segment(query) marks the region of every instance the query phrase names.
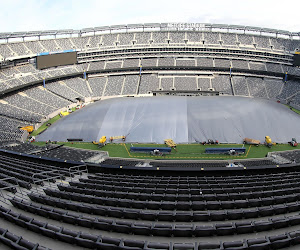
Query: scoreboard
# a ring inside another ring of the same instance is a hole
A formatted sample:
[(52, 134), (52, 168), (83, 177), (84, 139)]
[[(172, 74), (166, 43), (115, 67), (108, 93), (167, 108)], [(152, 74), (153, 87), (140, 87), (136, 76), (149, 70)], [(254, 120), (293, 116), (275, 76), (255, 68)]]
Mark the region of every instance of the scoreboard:
[(68, 65), (75, 64), (77, 63), (77, 52), (73, 50), (68, 50), (64, 51), (58, 52), (53, 52), (41, 53), (37, 55), (36, 64), (37, 69), (44, 69), (52, 67)]
[(300, 66), (300, 52), (295, 52), (293, 59), (293, 66)]

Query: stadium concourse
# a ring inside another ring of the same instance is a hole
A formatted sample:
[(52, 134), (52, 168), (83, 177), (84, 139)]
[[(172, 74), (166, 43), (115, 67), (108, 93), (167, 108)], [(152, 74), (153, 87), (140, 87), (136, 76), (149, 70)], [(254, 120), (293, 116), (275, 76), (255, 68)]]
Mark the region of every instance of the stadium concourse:
[[(80, 102), (95, 102), (55, 123), (38, 138), (65, 140), (70, 134), (62, 132), (61, 124), (76, 121), (72, 126), (81, 129), (86, 140), (96, 140), (105, 133), (114, 133), (111, 121), (133, 141), (142, 136), (148, 141), (159, 142), (167, 135), (180, 142), (193, 142), (215, 136), (225, 142), (233, 140), (237, 142), (249, 131), (261, 139), (268, 132), (281, 143), (299, 135), (299, 117), (283, 104), (300, 110), (300, 70), (296, 60), (300, 46), (300, 33), (235, 25), (154, 23), (98, 27), (79, 30), (64, 30), (0, 33), (0, 249), (7, 249), (179, 249), (258, 249), (299, 248), (300, 236), (299, 150), (273, 153), (262, 159), (215, 161), (166, 161), (110, 158), (102, 152), (70, 148), (54, 144), (40, 147), (25, 142), (29, 134), (18, 128), (31, 125), (36, 128), (56, 115)], [(78, 59), (69, 66), (65, 56), (75, 52)], [(151, 118), (152, 128), (145, 126), (140, 117)], [(90, 164), (91, 159), (97, 159), (101, 164)], [(154, 130), (162, 124), (167, 127), (163, 130)], [(36, 66), (44, 58), (42, 69)], [(233, 162), (237, 167), (232, 168), (225, 167)], [(97, 124), (83, 124), (90, 119)], [(217, 125), (212, 118), (221, 119)]]

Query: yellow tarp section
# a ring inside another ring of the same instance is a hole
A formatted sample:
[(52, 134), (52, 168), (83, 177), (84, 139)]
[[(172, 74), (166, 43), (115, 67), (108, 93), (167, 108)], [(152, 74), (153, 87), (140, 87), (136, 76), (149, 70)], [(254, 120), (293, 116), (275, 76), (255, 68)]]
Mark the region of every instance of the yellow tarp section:
[(29, 132), (30, 133), (34, 130), (33, 126), (24, 126), (26, 127), (21, 127), (20, 130), (25, 130)]
[(172, 147), (176, 147), (176, 146), (175, 142), (171, 139), (165, 139), (164, 141), (167, 146)]
[(59, 113), (63, 116), (65, 116), (69, 115), (69, 112), (68, 111), (62, 111)]

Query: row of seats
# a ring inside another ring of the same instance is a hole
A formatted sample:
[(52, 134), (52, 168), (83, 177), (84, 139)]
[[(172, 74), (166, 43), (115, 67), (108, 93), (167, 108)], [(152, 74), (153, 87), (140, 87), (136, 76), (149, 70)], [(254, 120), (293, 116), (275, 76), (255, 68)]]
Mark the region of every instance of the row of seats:
[(46, 151), (39, 153), (36, 154), (36, 155), (50, 158), (55, 159), (67, 160), (75, 162), (85, 162), (83, 161), (98, 154), (99, 154), (99, 152), (94, 150), (84, 150), (73, 148), (61, 147), (53, 150)]
[[(37, 170), (39, 169), (24, 166), (11, 163), (6, 163), (0, 162), (0, 166), (1, 168), (16, 172), (24, 175), (31, 176), (35, 175), (36, 178), (43, 178), (47, 177), (42, 173), (45, 171)], [(59, 174), (61, 173), (52, 173), (50, 172), (46, 175), (59, 178)]]
[[(35, 163), (31, 161), (16, 159), (2, 155), (0, 160), (0, 164), (3, 164), (20, 169), (31, 172), (36, 173), (40, 173), (45, 171), (49, 172), (50, 171), (56, 171), (61, 175), (65, 176), (69, 176), (69, 172), (63, 168), (51, 165)], [(57, 176), (54, 174), (52, 174), (52, 176)], [(39, 147), (38, 149), (40, 150), (41, 148)]]
[(8, 181), (7, 179), (1, 179), (0, 177), (0, 190), (5, 190), (9, 192), (15, 193), (17, 192), (16, 188), (11, 185)]
[[(40, 147), (31, 143), (11, 143), (13, 144), (9, 144), (5, 147), (2, 148), (11, 151), (23, 153), (28, 153), (28, 154), (33, 151), (36, 151), (41, 149)], [(4, 156), (3, 154), (2, 158), (6, 160), (12, 162), (10, 161), (14, 161), (14, 158), (10, 156)]]
[(293, 162), (295, 162), (300, 163), (300, 150), (293, 150), (295, 151), (290, 151), (282, 152), (274, 153), (289, 160)]
[(25, 239), (21, 236), (16, 235), (10, 232), (6, 229), (2, 228), (0, 228), (0, 243), (2, 243), (13, 249), (26, 250), (48, 250), (48, 248), (42, 246), (37, 243), (33, 243)]
[[(84, 56), (84, 65), (79, 53), (79, 64), (41, 70), (36, 69), (30, 64), (22, 66), (14, 66), (7, 68), (0, 69), (0, 81), (4, 83), (1, 85), (0, 90), (7, 90), (13, 87), (18, 87), (32, 82), (41, 81), (44, 77), (47, 81), (54, 77), (58, 77), (74, 73), (83, 73), (83, 71), (108, 70), (120, 68), (127, 69), (132, 68), (132, 65), (126, 63), (129, 61), (136, 61), (133, 67), (138, 68), (141, 64), (145, 67), (179, 66), (192, 67), (204, 67), (224, 69), (229, 69), (231, 66), (234, 71), (245, 70), (257, 70), (272, 73), (283, 73), (288, 72), (289, 75), (299, 75), (298, 69), (287, 64), (292, 57), (282, 58), (275, 54), (272, 59), (264, 56), (260, 57), (256, 57), (250, 54), (241, 53), (240, 55), (236, 54), (234, 59), (232, 59), (232, 54), (223, 53), (222, 57), (228, 57), (224, 59), (216, 58), (221, 56), (219, 53), (215, 54), (203, 55), (209, 57), (199, 57), (199, 53), (193, 53), (189, 52), (187, 56), (192, 59), (174, 60), (170, 55), (171, 51), (168, 51), (168, 57), (162, 57), (163, 53), (161, 50), (161, 54), (153, 54), (156, 52), (150, 52), (153, 56), (152, 63), (148, 63), (148, 59), (149, 53), (146, 54), (140, 53), (134, 55), (125, 53), (120, 57), (120, 53), (117, 59), (110, 55), (98, 55), (101, 61), (91, 62), (87, 62), (87, 58)], [(48, 102), (55, 106), (62, 102), (66, 103), (66, 101), (52, 95), (47, 91), (42, 91), (38, 88), (33, 88), (24, 92), (29, 96), (44, 102), (45, 100), (40, 98), (37, 94), (47, 93), (47, 98)], [(85, 85), (77, 86), (83, 80), (78, 78), (70, 78), (71, 81), (75, 80), (73, 84), (69, 85), (73, 90), (77, 91), (85, 96), (89, 96), (91, 94)], [(172, 80), (172, 86), (165, 90), (170, 90), (174, 83), (174, 87), (178, 89), (182, 89), (181, 81), (177, 81), (176, 79), (180, 80), (180, 77), (170, 77)], [(26, 67), (26, 73), (19, 72), (21, 67)], [(137, 57), (133, 59), (123, 59), (129, 56)], [(198, 77), (192, 76), (196, 83)], [(174, 50), (174, 57), (178, 56)], [(218, 84), (212, 87), (218, 88)], [(225, 62), (220, 64), (221, 60)], [(208, 90), (203, 87), (202, 85), (203, 90)], [(182, 57), (183, 50), (180, 54)], [(58, 103), (53, 102), (55, 99)], [(161, 86), (165, 86), (163, 83)]]
[[(43, 185), (43, 180), (48, 180), (54, 183), (56, 179), (64, 180), (66, 177), (70, 177), (75, 176), (67, 170), (70, 170), (62, 166), (56, 166), (50, 163), (39, 163), (34, 160), (25, 160), (22, 158), (18, 159), (13, 156), (8, 156), (3, 153), (2, 152), (0, 162), (0, 178), (10, 178), (6, 181), (13, 185), (18, 184), (19, 186), (27, 189), (31, 189), (32, 184)], [(35, 148), (29, 147), (31, 150)], [(27, 145), (26, 143), (22, 145)]]
[[(11, 118), (19, 120), (21, 122), (28, 123), (32, 124), (40, 122), (44, 117), (43, 115), (39, 114), (23, 109), (21, 108), (23, 107), (17, 107), (12, 105), (1, 103), (0, 104), (0, 115)], [(6, 127), (1, 128), (3, 129), (6, 129), (7, 125)]]
[[(77, 162), (82, 162), (87, 159), (96, 155), (100, 153), (99, 152), (94, 150), (85, 150), (73, 148), (62, 147), (58, 147), (56, 148), (57, 145), (53, 144), (49, 144), (45, 146), (41, 147), (40, 146), (36, 146), (30, 143), (23, 143), (21, 144), (14, 145), (3, 147), (3, 148), (8, 150), (31, 154), (35, 155), (49, 158), (67, 160)], [(64, 171), (60, 168), (54, 167), (56, 171), (57, 170)], [(45, 170), (55, 170), (47, 166), (45, 167), (49, 168)], [(39, 166), (38, 169), (40, 168)]]
[(285, 228), (289, 226), (300, 225), (300, 215), (288, 216), (284, 216), (268, 219), (256, 221), (219, 223), (211, 225), (200, 225), (186, 224), (186, 225), (147, 223), (140, 223), (129, 221), (110, 220), (91, 217), (73, 214), (65, 211), (50, 209), (43, 206), (37, 206), (18, 199), (10, 199), (11, 203), (15, 206), (22, 209), (45, 217), (75, 225), (107, 231), (111, 231), (121, 233), (130, 233), (149, 236), (154, 235), (154, 236), (177, 237), (201, 237), (217, 235), (222, 236), (227, 235), (251, 233), (255, 232), (268, 231), (274, 229)]
[(30, 183), (16, 178), (3, 173), (0, 173), (0, 178), (2, 179), (6, 179), (6, 183), (7, 182), (13, 185), (20, 185), (18, 186), (28, 189), (29, 191), (32, 187)]
[(17, 130), (14, 132), (6, 132), (0, 131), (0, 142), (7, 142), (18, 141), (22, 140), (23, 136), (25, 133), (25, 131), (17, 131)]
[(300, 171), (289, 169), (284, 172), (259, 173), (257, 174), (249, 173), (229, 174), (220, 175), (217, 171), (215, 175), (206, 175), (201, 172), (196, 172), (195, 175), (182, 175), (184, 176), (176, 175), (154, 175), (148, 175), (144, 173), (138, 174), (140, 175), (130, 173), (126, 174), (121, 174), (120, 172), (112, 173), (103, 172), (95, 173), (95, 175), (89, 175), (88, 178), (94, 181), (101, 180), (101, 181), (105, 180), (120, 181), (130, 182), (131, 180), (136, 181), (144, 182), (167, 183), (173, 184), (180, 183), (198, 183), (202, 184), (211, 183), (221, 183), (225, 182), (234, 184), (237, 180), (243, 180), (246, 182), (253, 180), (256, 181), (280, 180), (286, 178), (296, 178), (300, 177)]
[[(41, 184), (41, 181), (38, 180), (43, 180), (49, 178), (49, 175), (58, 179), (60, 178), (60, 175), (58, 174), (49, 173), (45, 174), (41, 172), (34, 172), (21, 169), (14, 167), (9, 166), (5, 164), (0, 163), (1, 171), (3, 171), (5, 173), (7, 171), (11, 172), (9, 173), (19, 174), (19, 176), (22, 176), (24, 181), (29, 181), (30, 183), (34, 183), (36, 182), (40, 184)], [(55, 182), (54, 178), (50, 180), (53, 182)]]
[[(165, 183), (160, 183), (156, 185), (152, 183), (147, 184), (140, 181), (136, 183), (128, 182), (114, 182), (95, 180), (82, 180), (82, 178), (80, 182), (71, 182), (71, 185), (84, 188), (95, 189), (99, 189), (109, 191), (119, 191), (137, 193), (159, 193), (166, 193), (175, 194), (179, 192), (182, 194), (199, 194), (200, 192), (203, 194), (209, 194), (238, 193), (242, 193), (262, 191), (272, 191), (279, 190), (285, 188), (293, 188), (297, 186), (297, 182), (300, 181), (298, 177), (294, 178), (284, 178), (280, 180), (273, 181), (257, 182), (235, 181), (230, 187), (230, 183), (219, 183), (221, 184), (214, 183), (210, 184), (206, 183), (197, 183), (197, 180), (193, 183), (184, 183), (184, 182), (175, 184)], [(272, 195), (271, 192), (268, 196)]]
[[(0, 173), (2, 174), (6, 174), (7, 176), (16, 178), (17, 180), (21, 180), (23, 182), (34, 183), (33, 178), (28, 176), (29, 175), (20, 174), (22, 173), (16, 173), (13, 169), (12, 171), (7, 169), (4, 169), (0, 168)], [(40, 185), (44, 184), (43, 183), (42, 181), (36, 181), (35, 184)]]
[(69, 49), (83, 50), (84, 51), (91, 49), (95, 50), (100, 48), (123, 47), (144, 46), (155, 45), (166, 46), (170, 44), (173, 45), (203, 45), (212, 45), (215, 47), (229, 47), (234, 48), (243, 47), (255, 49), (256, 48), (267, 51), (278, 50), (295, 50), (299, 44), (294, 40), (264, 36), (259, 36), (250, 34), (210, 32), (180, 32), (176, 31), (162, 32), (158, 31), (148, 32), (129, 32), (116, 33), (111, 33), (92, 36), (81, 36), (69, 38), (52, 39), (29, 41), (14, 43), (9, 43), (1, 45), (1, 56), (6, 57), (27, 55), (45, 52), (57, 51)]
[(9, 118), (8, 117), (0, 116), (0, 122), (1, 126), (0, 141), (15, 141), (20, 140), (25, 132), (25, 131), (20, 130), (19, 127), (27, 126), (29, 124), (24, 122)]
[(84, 179), (80, 179), (80, 182), (71, 182), (70, 185), (85, 188), (106, 190), (109, 191), (127, 191), (131, 192), (158, 193), (164, 192), (171, 193), (190, 193), (195, 194), (200, 193), (194, 190), (200, 190), (204, 193), (211, 193), (210, 189), (215, 189), (214, 193), (219, 193), (230, 192), (230, 190), (233, 192), (253, 192), (263, 190), (270, 190), (268, 191), (279, 189), (296, 187), (297, 183), (300, 181), (300, 177), (288, 178), (289, 177), (276, 180), (263, 181), (251, 180), (234, 180), (233, 184), (228, 181), (224, 182), (220, 181), (220, 183), (209, 183), (200, 181), (196, 181), (176, 183), (169, 182), (149, 183), (146, 181), (144, 182), (139, 180), (135, 181), (123, 181), (115, 182), (113, 179), (110, 183), (108, 180), (100, 181), (101, 180)]
[(63, 227), (59, 227), (48, 223), (42, 222), (31, 217), (16, 213), (1, 206), (0, 209), (0, 216), (9, 221), (36, 233), (41, 234), (54, 239), (77, 245), (82, 247), (94, 249), (141, 249), (174, 249), (172, 250), (189, 249), (193, 250), (196, 249), (267, 249), (271, 247), (276, 248), (281, 248), (300, 243), (300, 233), (297, 231), (287, 233), (263, 238), (249, 239), (242, 241), (212, 243), (206, 242), (184, 243), (167, 243), (151, 242), (136, 240), (112, 238), (104, 236), (90, 234), (83, 232), (74, 231)]
[(5, 96), (1, 99), (4, 101), (9, 104), (27, 111), (38, 114), (44, 116), (46, 116), (54, 112), (58, 108), (55, 108), (49, 105), (44, 102), (40, 102), (32, 98), (30, 98), (24, 94), (22, 95), (16, 94), (12, 94), (14, 95)]
[[(280, 200), (294, 201), (297, 200), (300, 195), (299, 192), (300, 192), (297, 186), (290, 188), (290, 187), (272, 190), (260, 191), (236, 192), (235, 190), (225, 189), (220, 189), (216, 193), (214, 189), (209, 190), (204, 188), (201, 192), (199, 189), (184, 189), (182, 193), (175, 190), (172, 192), (166, 189), (160, 189), (161, 192), (153, 192), (145, 193), (147, 192), (116, 191), (97, 190), (93, 189), (85, 188), (79, 188), (72, 186), (58, 185), (59, 189), (66, 192), (87, 195), (91, 196), (91, 199), (95, 198), (95, 201), (101, 202), (101, 197), (104, 201), (107, 197), (109, 199), (115, 198), (126, 199), (130, 199), (138, 201), (173, 201), (171, 202), (185, 201), (189, 202), (204, 201), (211, 202), (209, 201), (222, 202), (233, 201), (237, 203), (239, 200), (244, 201), (244, 205), (248, 203), (244, 200), (260, 199), (263, 204), (265, 201), (278, 203), (276, 202)], [(58, 192), (59, 191), (51, 190), (54, 192)]]
[[(2, 163), (13, 164), (16, 166), (21, 166), (25, 168), (38, 170), (42, 172), (55, 171), (59, 172), (62, 175), (68, 177), (73, 176), (70, 173), (70, 167), (74, 166), (74, 164), (69, 163), (65, 161), (53, 161), (50, 159), (43, 159), (35, 157), (28, 157), (20, 154), (16, 155), (17, 154), (11, 155), (4, 152), (0, 152), (2, 160)], [(40, 146), (36, 146), (30, 143), (23, 143), (18, 145), (22, 147), (16, 152), (26, 153), (24, 154), (34, 155), (34, 152), (37, 152), (50, 150), (58, 146), (56, 145), (48, 144), (42, 147)], [(3, 149), (16, 149), (12, 146), (9, 147), (7, 146)], [(24, 150), (24, 146), (26, 146), (25, 148)]]
[[(290, 232), (300, 225), (300, 195), (298, 188), (300, 176), (296, 168), (279, 168), (274, 170), (265, 170), (253, 172), (244, 171), (212, 173), (205, 174), (203, 170), (195, 174), (176, 172), (171, 174), (164, 172), (153, 172), (114, 170), (104, 169), (102, 173), (84, 175), (78, 179), (59, 184), (55, 187), (51, 184), (50, 188), (40, 188), (20, 198), (10, 196), (11, 205), (6, 204), (1, 217), (31, 231), (36, 234), (47, 235), (54, 239), (87, 248), (112, 249), (177, 249), (266, 249), (292, 246), (300, 233)], [(15, 159), (4, 158), (0, 160), (0, 164), (7, 162), (9, 166), (16, 168), (20, 164), (27, 172), (31, 168), (48, 167), (39, 160), (31, 165), (29, 161), (23, 163), (20, 155)], [(210, 238), (212, 242), (202, 242), (203, 237)], [(48, 224), (48, 220), (54, 221), (52, 225)], [(72, 230), (68, 229), (68, 224), (73, 226)], [(110, 245), (97, 245), (103, 242)], [(112, 244), (108, 243), (107, 239), (111, 239)], [(78, 225), (81, 229), (75, 229)]]
[[(253, 210), (252, 213), (258, 214), (258, 210), (256, 208), (263, 206), (271, 206), (283, 207), (285, 212), (287, 208), (283, 206), (285, 203), (294, 202), (299, 200), (299, 196), (293, 195), (282, 196), (278, 196), (267, 198), (251, 198), (242, 200), (222, 201), (168, 201), (164, 199), (159, 200), (155, 201), (145, 200), (138, 200), (126, 198), (97, 197), (91, 195), (74, 193), (70, 192), (60, 192), (52, 190), (46, 189), (45, 191), (47, 195), (52, 196), (57, 198), (66, 199), (79, 202), (83, 202), (105, 206), (112, 206), (122, 208), (150, 209), (163, 210), (195, 211), (199, 211), (226, 209), (235, 209), (248, 208)], [(172, 216), (172, 212), (170, 212), (170, 216)]]
[(56, 207), (89, 214), (93, 214), (118, 218), (138, 219), (152, 221), (158, 220), (159, 221), (179, 221), (183, 222), (198, 221), (214, 221), (235, 220), (239, 220), (245, 218), (255, 218), (269, 216), (291, 212), (296, 212), (300, 210), (300, 202), (292, 202), (283, 204), (263, 206), (253, 208), (237, 209), (228, 209), (224, 208), (221, 210), (204, 211), (200, 206), (193, 211), (162, 210), (160, 210), (160, 203), (158, 203), (149, 210), (143, 210), (143, 207), (127, 208), (117, 207), (101, 205), (80, 203), (68, 200), (32, 193), (27, 194), (32, 201)]

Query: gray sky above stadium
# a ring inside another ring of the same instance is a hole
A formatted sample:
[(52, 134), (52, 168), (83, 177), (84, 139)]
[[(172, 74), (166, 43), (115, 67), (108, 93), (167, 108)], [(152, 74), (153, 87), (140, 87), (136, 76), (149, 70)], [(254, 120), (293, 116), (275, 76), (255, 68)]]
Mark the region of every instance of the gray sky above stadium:
[(110, 25), (141, 23), (180, 22), (205, 23), (214, 23), (244, 25), (285, 30), (295, 32), (300, 32), (300, 21), (297, 13), (300, 1), (296, 0), (275, 1), (271, 0), (183, 0), (153, 0), (149, 1), (137, 0), (25, 0), (0, 0), (1, 7), (0, 16), (1, 23), (0, 28), (0, 32), (30, 31), (35, 30), (66, 29), (77, 29)]

